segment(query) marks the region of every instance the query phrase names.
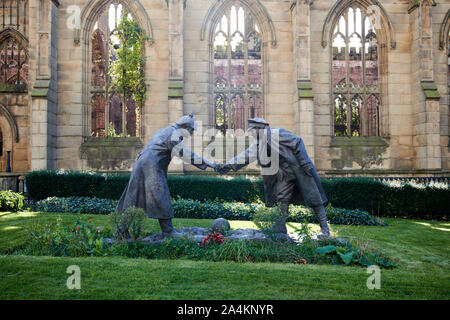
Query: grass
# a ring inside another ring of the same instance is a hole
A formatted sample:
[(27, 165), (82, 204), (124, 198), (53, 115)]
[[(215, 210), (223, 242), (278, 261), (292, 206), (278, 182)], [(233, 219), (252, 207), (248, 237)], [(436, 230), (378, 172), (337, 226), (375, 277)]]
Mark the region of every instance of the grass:
[[(353, 240), (361, 246), (367, 246), (381, 250), (397, 261), (398, 268), (381, 271), (381, 290), (369, 290), (366, 285), (368, 275), (365, 268), (352, 266), (308, 265), (269, 263), (247, 263), (133, 259), (117, 257), (87, 257), (81, 258), (14, 256), (0, 255), (0, 299), (450, 299), (449, 255), (450, 223), (433, 221), (385, 219), (389, 227), (344, 226), (331, 225), (333, 235)], [(26, 237), (27, 227), (52, 222), (61, 217), (64, 223), (71, 223), (81, 215), (74, 214), (55, 214), (31, 212), (0, 213), (0, 252), (23, 244)], [(81, 290), (69, 290), (66, 286), (67, 277), (66, 268), (71, 265), (78, 265), (81, 270)], [(209, 227), (212, 220), (174, 219), (175, 228), (194, 226)], [(147, 219), (144, 233), (158, 232), (159, 228), (157, 220)], [(82, 215), (86, 219), (92, 219), (94, 224), (105, 226), (107, 217), (96, 215)], [(231, 221), (232, 229), (254, 227), (251, 221)], [(292, 230), (300, 226), (293, 223), (288, 227)], [(312, 229), (318, 232), (318, 226), (311, 224)]]

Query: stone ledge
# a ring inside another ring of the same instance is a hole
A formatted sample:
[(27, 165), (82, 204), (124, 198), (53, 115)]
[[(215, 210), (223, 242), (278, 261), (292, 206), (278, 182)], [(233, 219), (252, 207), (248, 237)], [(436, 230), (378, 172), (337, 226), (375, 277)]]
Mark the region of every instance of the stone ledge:
[(79, 150), (81, 154), (81, 159), (86, 159), (89, 168), (96, 171), (129, 171), (133, 167), (139, 152), (144, 145), (139, 137), (89, 137), (86, 141), (82, 143)]
[(426, 100), (440, 100), (440, 94), (437, 88), (437, 87), (433, 81), (421, 81), (421, 86), (423, 90)]
[(388, 147), (389, 145), (383, 138), (378, 136), (372, 137), (367, 137), (362, 136), (362, 137), (331, 137), (330, 147), (351, 147), (355, 146), (374, 147)]
[(27, 93), (28, 89), (28, 86), (25, 84), (1, 84), (0, 87), (0, 92), (3, 93)]
[(48, 96), (48, 92), (50, 87), (50, 79), (37, 79), (35, 82), (31, 95), (32, 97), (45, 98)]
[(88, 137), (86, 141), (82, 143), (81, 147), (100, 146), (108, 146), (121, 147), (125, 146), (126, 147), (130, 146), (143, 147), (143, 143), (141, 139), (138, 137)]
[(183, 98), (183, 92), (184, 84), (183, 80), (169, 80), (168, 87), (168, 98), (173, 99)]
[(419, 169), (415, 170), (377, 169), (368, 169), (364, 170), (358, 169), (345, 169), (325, 170), (317, 169), (320, 176), (325, 178), (340, 177), (360, 177), (383, 178), (383, 177), (390, 178), (415, 178), (446, 177), (450, 177), (450, 170), (443, 170), (439, 169), (435, 170)]
[(312, 83), (309, 81), (297, 81), (297, 85), (298, 95), (299, 99), (312, 99), (314, 98), (314, 94), (312, 86)]

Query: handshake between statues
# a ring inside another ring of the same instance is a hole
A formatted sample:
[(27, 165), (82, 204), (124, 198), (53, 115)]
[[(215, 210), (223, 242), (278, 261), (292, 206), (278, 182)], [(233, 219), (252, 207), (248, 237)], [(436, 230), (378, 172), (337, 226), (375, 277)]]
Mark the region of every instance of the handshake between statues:
[(221, 175), (227, 174), (232, 168), (231, 167), (229, 164), (225, 164), (221, 165), (214, 163), (212, 168), (213, 168), (215, 172), (219, 173)]
[[(226, 174), (231, 170), (236, 171), (255, 161), (262, 167), (262, 176), (264, 184), (266, 206), (271, 207), (278, 203), (283, 214), (280, 220), (276, 222), (276, 233), (287, 234), (286, 221), (289, 205), (294, 204), (304, 203), (313, 208), (319, 221), (322, 235), (326, 237), (330, 236), (324, 208), (328, 202), (327, 198), (314, 165), (307, 155), (305, 147), (301, 138), (282, 128), (270, 128), (268, 122), (260, 118), (248, 119), (248, 133), (254, 138), (252, 144), (244, 151), (225, 164), (219, 165), (192, 152), (183, 142), (183, 136), (176, 134), (181, 131), (192, 136), (196, 126), (192, 112), (189, 116), (184, 116), (173, 125), (160, 129), (151, 138), (144, 149), (140, 153), (131, 173), (130, 180), (119, 201), (116, 210), (122, 212), (133, 206), (144, 209), (148, 217), (158, 219), (164, 237), (175, 237), (180, 236), (179, 232), (172, 227), (173, 209), (171, 205), (167, 177), (168, 167), (174, 155), (174, 148), (184, 161), (189, 162), (198, 168), (204, 170), (209, 167), (221, 175)], [(271, 154), (269, 164), (263, 160), (264, 154)]]

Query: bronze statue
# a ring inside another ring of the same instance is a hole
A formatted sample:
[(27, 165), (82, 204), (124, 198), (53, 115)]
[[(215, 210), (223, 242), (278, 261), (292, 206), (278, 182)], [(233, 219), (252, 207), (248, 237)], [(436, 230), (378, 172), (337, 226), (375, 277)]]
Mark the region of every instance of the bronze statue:
[[(195, 123), (192, 112), (189, 116), (184, 116), (173, 125), (161, 129), (154, 134), (146, 146), (140, 153), (131, 174), (129, 182), (122, 195), (118, 203), (116, 210), (123, 213), (127, 208), (133, 206), (144, 209), (148, 217), (158, 219), (164, 237), (174, 237), (182, 235), (172, 227), (172, 219), (174, 215), (170, 200), (170, 194), (167, 181), (167, 170), (173, 156), (184, 158), (200, 169), (205, 170), (208, 166), (216, 170), (219, 166), (197, 155), (189, 150), (183, 143), (183, 136), (187, 135), (192, 135), (195, 129)], [(189, 157), (185, 158), (187, 154)]]
[[(225, 174), (231, 170), (236, 171), (255, 161), (261, 166), (265, 192), (265, 205), (269, 208), (279, 203), (282, 215), (276, 222), (274, 228), (275, 233), (287, 235), (286, 220), (290, 203), (299, 204), (304, 201), (308, 206), (312, 207), (320, 223), (322, 237), (329, 237), (330, 233), (326, 219), (325, 208), (328, 202), (327, 198), (314, 165), (308, 156), (303, 142), (301, 138), (282, 128), (270, 128), (268, 123), (263, 119), (256, 118), (248, 120), (248, 131), (255, 139), (250, 147), (225, 164), (219, 167), (218, 173)], [(262, 158), (270, 160), (263, 163)]]

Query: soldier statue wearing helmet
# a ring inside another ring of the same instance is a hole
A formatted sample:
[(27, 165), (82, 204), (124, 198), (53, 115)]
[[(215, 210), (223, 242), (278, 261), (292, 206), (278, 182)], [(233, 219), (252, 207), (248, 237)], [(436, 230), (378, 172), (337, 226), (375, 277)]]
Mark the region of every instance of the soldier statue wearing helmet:
[[(173, 210), (170, 201), (170, 195), (167, 180), (167, 172), (169, 164), (174, 155), (187, 159), (192, 164), (202, 170), (204, 170), (208, 167), (217, 170), (218, 166), (206, 159), (197, 155), (189, 150), (182, 141), (186, 131), (192, 136), (195, 129), (195, 121), (192, 113), (181, 118), (173, 125), (161, 129), (154, 134), (149, 141), (146, 146), (140, 153), (131, 174), (129, 182), (122, 195), (118, 203), (116, 210), (119, 212), (123, 212), (128, 208), (133, 206), (144, 209), (148, 217), (158, 219), (164, 237), (175, 237), (181, 234), (172, 227)], [(180, 151), (177, 155), (174, 151), (175, 147)]]
[[(254, 143), (247, 149), (219, 168), (219, 173), (225, 174), (231, 170), (237, 171), (255, 160), (262, 166), (262, 174), (265, 192), (265, 205), (269, 207), (279, 204), (282, 214), (276, 222), (274, 231), (282, 236), (287, 234), (286, 223), (289, 205), (294, 204), (304, 203), (313, 208), (321, 226), (321, 236), (326, 237), (330, 235), (325, 213), (325, 207), (328, 201), (316, 170), (306, 151), (304, 144), (301, 138), (282, 128), (270, 128), (268, 122), (259, 118), (248, 119), (248, 132), (255, 137)], [(269, 165), (261, 162), (262, 156), (277, 160), (277, 166), (276, 171), (263, 169)]]

